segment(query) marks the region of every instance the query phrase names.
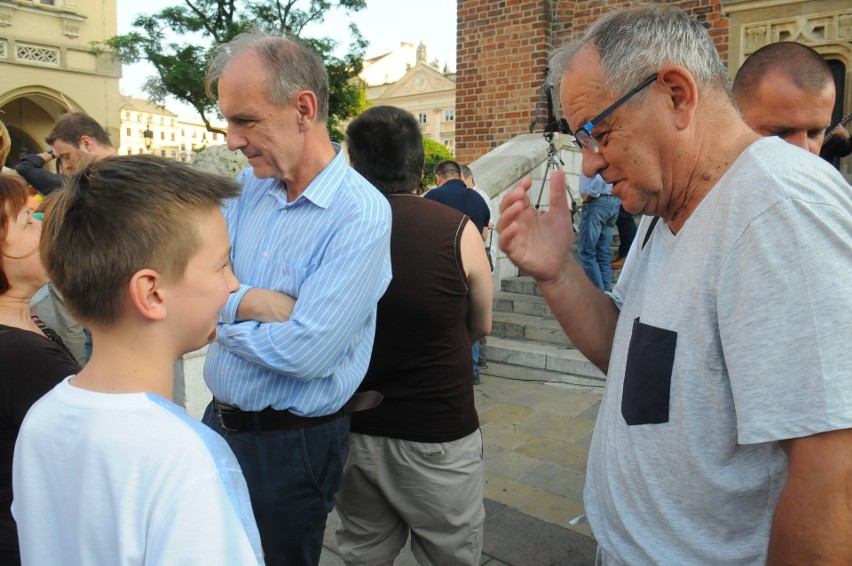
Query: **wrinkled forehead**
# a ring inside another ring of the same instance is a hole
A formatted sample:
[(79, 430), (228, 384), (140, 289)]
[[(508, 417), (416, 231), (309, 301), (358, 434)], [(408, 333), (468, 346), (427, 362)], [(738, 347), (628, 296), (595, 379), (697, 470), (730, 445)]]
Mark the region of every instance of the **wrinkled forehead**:
[(613, 102), (612, 98), (606, 92), (604, 76), (598, 52), (594, 47), (586, 46), (577, 52), (567, 63), (560, 82), (560, 101), (563, 113), (573, 131), (590, 120)]

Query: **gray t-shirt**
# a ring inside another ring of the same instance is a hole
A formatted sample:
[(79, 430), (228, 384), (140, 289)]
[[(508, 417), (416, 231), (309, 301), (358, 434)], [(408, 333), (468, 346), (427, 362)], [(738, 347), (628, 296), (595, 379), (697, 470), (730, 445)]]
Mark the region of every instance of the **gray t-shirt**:
[(745, 150), (696, 209), (676, 236), (661, 219), (643, 250), (641, 243), (650, 222), (645, 218), (612, 297), (621, 309), (610, 362), (608, 383), (591, 446), (585, 495), (586, 512), (609, 564), (764, 564), (772, 517), (787, 474), (787, 458), (778, 441), (852, 427), (852, 366), (846, 357), (852, 332), (852, 190), (839, 173), (815, 156), (775, 138), (763, 138)]

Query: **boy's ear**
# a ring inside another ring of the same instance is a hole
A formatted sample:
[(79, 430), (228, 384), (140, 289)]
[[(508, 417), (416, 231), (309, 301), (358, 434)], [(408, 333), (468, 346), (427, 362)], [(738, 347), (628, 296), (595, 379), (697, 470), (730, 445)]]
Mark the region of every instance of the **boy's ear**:
[(163, 320), (167, 315), (165, 296), (161, 288), (162, 276), (157, 272), (151, 269), (142, 269), (134, 274), (131, 278), (129, 286), (129, 300), (138, 313), (148, 320)]

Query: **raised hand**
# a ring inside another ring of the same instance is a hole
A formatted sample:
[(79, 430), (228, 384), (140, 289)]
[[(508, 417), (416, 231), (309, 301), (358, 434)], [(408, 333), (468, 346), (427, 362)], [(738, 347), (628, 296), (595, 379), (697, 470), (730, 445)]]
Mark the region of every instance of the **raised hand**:
[(523, 179), (510, 190), (501, 202), (498, 226), (500, 247), (513, 263), (541, 282), (550, 281), (556, 277), (563, 263), (570, 252), (573, 236), (571, 210), (568, 204), (564, 172), (557, 170), (552, 175), (550, 181), (550, 209), (542, 213), (533, 207), (528, 196), (532, 180), (528, 177)]

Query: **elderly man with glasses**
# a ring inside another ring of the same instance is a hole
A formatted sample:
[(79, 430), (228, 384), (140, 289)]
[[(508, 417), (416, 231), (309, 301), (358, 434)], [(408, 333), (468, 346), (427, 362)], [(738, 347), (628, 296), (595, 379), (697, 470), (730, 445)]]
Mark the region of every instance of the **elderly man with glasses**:
[(658, 3), (605, 14), (578, 42), (555, 51), (550, 66), (561, 81), (561, 104), (582, 151), (584, 175), (602, 175), (628, 212), (645, 215), (619, 281), (610, 294), (594, 288), (571, 253), (571, 217), (561, 173), (551, 179), (551, 210), (539, 214), (528, 200), (529, 179), (512, 189), (501, 204), (500, 244), (511, 259), (535, 278), (565, 331), (584, 354), (609, 376), (590, 450), (584, 503), (605, 564), (848, 564), (852, 551), (852, 430), (852, 368), (845, 356), (852, 331), (852, 283), (848, 276), (852, 247), (852, 196), (844, 179), (827, 163), (776, 138), (760, 138), (741, 120), (731, 100), (726, 69), (705, 29), (680, 10)]

